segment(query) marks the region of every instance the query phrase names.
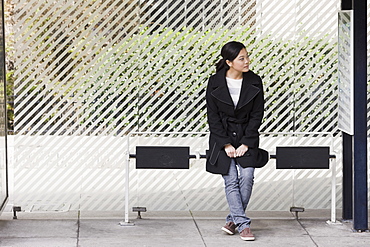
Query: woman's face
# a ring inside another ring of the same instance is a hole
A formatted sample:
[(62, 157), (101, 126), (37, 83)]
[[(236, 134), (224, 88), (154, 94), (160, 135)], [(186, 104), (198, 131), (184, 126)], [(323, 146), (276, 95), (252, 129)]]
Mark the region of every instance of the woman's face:
[(239, 53), (237, 57), (232, 61), (226, 60), (228, 61), (226, 61), (230, 68), (231, 69), (236, 71), (237, 72), (248, 72), (249, 70), (250, 58), (249, 60), (248, 52), (243, 48)]

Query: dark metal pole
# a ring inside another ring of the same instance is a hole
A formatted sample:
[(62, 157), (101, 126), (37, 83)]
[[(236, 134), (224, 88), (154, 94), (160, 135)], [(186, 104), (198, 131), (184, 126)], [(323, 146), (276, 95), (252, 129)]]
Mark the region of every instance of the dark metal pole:
[(352, 10), (352, 0), (342, 0), (341, 3), (341, 10)]
[[(342, 174), (342, 215), (343, 220), (353, 220), (353, 192), (352, 194), (353, 189), (352, 185), (353, 185), (353, 139), (352, 135), (342, 132), (342, 161), (343, 165)], [(341, 10), (352, 10), (352, 0), (341, 0)]]
[(352, 188), (353, 180), (353, 171), (352, 173), (353, 165), (353, 153), (352, 149), (353, 145), (353, 136), (346, 133), (342, 131), (342, 153), (343, 161), (342, 159), (343, 164), (342, 173), (343, 177), (342, 178), (342, 220), (353, 220), (353, 186)]
[(367, 1), (359, 0), (353, 0), (353, 4), (354, 50), (354, 133), (354, 137), (353, 141), (354, 153), (353, 188), (353, 226), (356, 231), (364, 231), (368, 229), (368, 207), (367, 158)]

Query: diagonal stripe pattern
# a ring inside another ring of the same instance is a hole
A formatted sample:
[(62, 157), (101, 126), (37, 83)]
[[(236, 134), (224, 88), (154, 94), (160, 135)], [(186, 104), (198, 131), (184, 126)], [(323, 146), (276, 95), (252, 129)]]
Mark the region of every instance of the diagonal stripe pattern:
[[(337, 103), (336, 89), (337, 71), (337, 14), (340, 0), (311, 1), (231, 0), (200, 1), (192, 0), (168, 1), (161, 0), (141, 1), (122, 0), (86, 1), (63, 0), (57, 1), (16, 0), (14, 8), (15, 72), (15, 127), (14, 146), (15, 150), (14, 201), (27, 210), (123, 210), (124, 202), (126, 136), (131, 132), (204, 132), (208, 130), (204, 98), (207, 78), (214, 72), (214, 64), (219, 58), (220, 47), (229, 40), (240, 40), (246, 44), (251, 54), (253, 70), (262, 76), (265, 88), (266, 110), (261, 132), (283, 132), (296, 131), (336, 133)], [(132, 205), (150, 204), (150, 210), (227, 210), (221, 178), (204, 172), (204, 161), (192, 161), (188, 171), (170, 171), (136, 170), (132, 160), (130, 173)], [(273, 161), (257, 172), (255, 193), (250, 208), (258, 210), (285, 210), (292, 202), (293, 193), (298, 203), (313, 208), (326, 208), (330, 206), (323, 198), (330, 193), (330, 186), (314, 187), (316, 183), (328, 184), (330, 173), (326, 171), (291, 172), (274, 170)], [(192, 152), (204, 153), (207, 146), (207, 136), (195, 134), (186, 136), (172, 134), (170, 138), (134, 138), (130, 146), (133, 153), (135, 144), (156, 145), (188, 145)], [(273, 151), (277, 143), (290, 143), (290, 138), (275, 139), (264, 136), (262, 144), (266, 149)], [(304, 139), (302, 144), (325, 145), (318, 140)], [(335, 150), (341, 150), (339, 136), (335, 141)], [(305, 185), (301, 190), (291, 190), (298, 183)], [(315, 193), (304, 195), (310, 185)]]

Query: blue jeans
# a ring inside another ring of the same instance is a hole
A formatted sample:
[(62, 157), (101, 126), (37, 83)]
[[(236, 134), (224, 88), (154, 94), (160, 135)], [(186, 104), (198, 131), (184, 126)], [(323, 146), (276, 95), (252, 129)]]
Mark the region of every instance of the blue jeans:
[(226, 198), (229, 206), (230, 212), (226, 219), (226, 223), (232, 221), (238, 228), (239, 233), (246, 228), (250, 227), (251, 219), (247, 217), (245, 211), (249, 202), (252, 193), (252, 189), (254, 181), (254, 169), (256, 168), (251, 167), (243, 168), (237, 163), (235, 159), (231, 159), (231, 162), (228, 174), (223, 176), (225, 187)]

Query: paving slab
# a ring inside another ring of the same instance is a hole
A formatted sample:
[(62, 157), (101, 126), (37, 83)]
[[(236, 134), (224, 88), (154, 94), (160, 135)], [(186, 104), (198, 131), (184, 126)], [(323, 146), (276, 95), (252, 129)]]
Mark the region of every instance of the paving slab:
[(49, 238), (42, 238), (39, 237), (35, 238), (21, 238), (1, 239), (0, 242), (0, 246), (3, 247), (76, 247), (76, 240), (75, 238), (69, 239), (65, 237), (61, 238), (54, 238), (56, 237)]
[[(303, 246), (307, 247), (311, 246), (315, 246), (304, 230), (300, 227), (298, 223), (293, 220), (281, 220), (283, 219), (275, 220), (271, 219), (265, 220), (254, 219), (252, 225), (252, 231), (255, 236), (256, 240), (247, 242), (248, 246), (288, 246), (289, 244), (293, 244), (293, 246)], [(222, 232), (221, 228), (224, 223), (224, 220), (196, 220), (207, 246), (224, 246), (245, 244), (247, 243), (241, 240), (238, 233), (234, 235), (228, 235)]]
[(353, 231), (351, 222), (345, 222), (339, 221), (335, 224), (330, 223), (322, 221), (315, 219), (301, 219), (300, 221), (303, 227), (308, 233), (317, 246), (324, 247), (346, 247), (350, 246), (363, 247), (370, 247), (370, 233), (366, 232), (360, 233)]
[(169, 220), (165, 219), (144, 219), (135, 221), (135, 225), (131, 226), (123, 226), (119, 225), (119, 221), (114, 219), (104, 220), (82, 219), (80, 225), (79, 245), (82, 246), (162, 246), (204, 246), (202, 240), (192, 219), (173, 219)]
[(43, 246), (76, 246), (78, 225), (76, 220), (54, 220), (56, 219), (46, 220), (39, 219), (35, 220), (27, 219), (19, 220), (0, 220), (0, 246), (13, 246), (11, 247), (20, 246), (40, 247)]

